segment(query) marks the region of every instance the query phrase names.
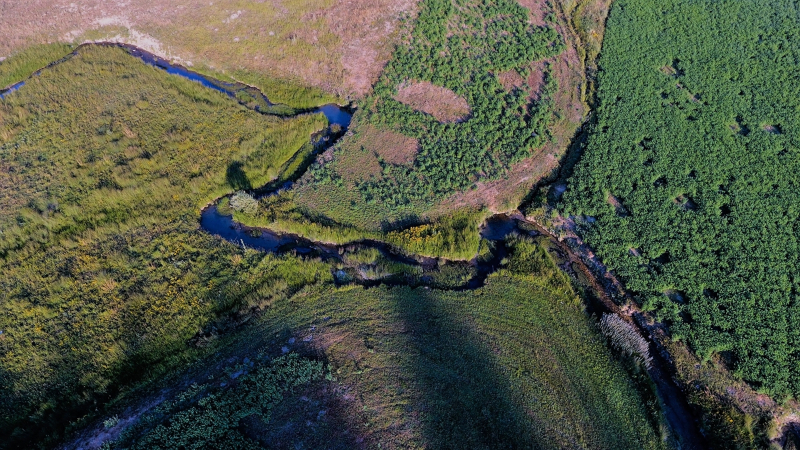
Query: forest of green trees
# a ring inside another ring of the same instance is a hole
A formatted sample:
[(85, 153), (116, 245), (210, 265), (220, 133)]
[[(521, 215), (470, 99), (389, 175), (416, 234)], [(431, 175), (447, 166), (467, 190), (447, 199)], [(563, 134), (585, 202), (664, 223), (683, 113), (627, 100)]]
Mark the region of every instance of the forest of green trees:
[(576, 216), (586, 240), (648, 310), (667, 323), (675, 338), (683, 339), (704, 358), (719, 355), (736, 373), (755, 387), (779, 397), (800, 395), (800, 310), (797, 268), (800, 262), (800, 203), (797, 192), (800, 185), (800, 19), (796, 0), (619, 0), (612, 8), (600, 63), (597, 122), (563, 199), (562, 210)]

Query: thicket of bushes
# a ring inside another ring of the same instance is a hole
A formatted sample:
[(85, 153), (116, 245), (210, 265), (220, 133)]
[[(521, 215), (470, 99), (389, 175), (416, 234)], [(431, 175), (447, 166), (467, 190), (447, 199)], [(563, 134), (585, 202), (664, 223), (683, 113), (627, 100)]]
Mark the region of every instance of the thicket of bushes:
[[(126, 430), (116, 443), (105, 445), (104, 449), (121, 449), (164, 450), (180, 448), (187, 449), (263, 449), (259, 443), (242, 433), (240, 422), (247, 417), (269, 423), (270, 410), (283, 400), (285, 394), (298, 387), (320, 379), (324, 375), (322, 362), (302, 358), (293, 353), (270, 361), (262, 354), (255, 360), (227, 370), (236, 378), (222, 377), (224, 381), (195, 384), (171, 401), (166, 401)], [(230, 383), (236, 383), (232, 388), (223, 388)]]
[(796, 2), (785, 0), (703, 1), (671, 0), (619, 0), (613, 4), (600, 63), (597, 123), (564, 197), (563, 209), (570, 214), (593, 216), (598, 220), (582, 229), (586, 240), (648, 308), (669, 325), (674, 336), (687, 341), (703, 358), (719, 352), (734, 366), (736, 373), (759, 389), (779, 396), (800, 395), (800, 310), (797, 269), (800, 265), (798, 179), (800, 168), (800, 71), (800, 28)]

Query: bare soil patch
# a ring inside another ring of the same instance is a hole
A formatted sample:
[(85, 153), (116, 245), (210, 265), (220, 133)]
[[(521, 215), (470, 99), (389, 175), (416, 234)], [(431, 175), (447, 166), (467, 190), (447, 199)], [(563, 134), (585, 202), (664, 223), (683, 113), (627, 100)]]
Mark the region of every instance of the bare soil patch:
[(343, 179), (356, 183), (376, 178), (382, 177), (382, 168), (376, 153), (363, 147), (356, 147), (348, 146), (341, 154), (336, 156), (340, 160), (337, 162), (348, 170), (340, 170), (339, 173)]
[(534, 102), (538, 101), (541, 97), (541, 90), (544, 85), (544, 75), (547, 63), (542, 61), (532, 63), (533, 69), (528, 77), (527, 82), (531, 89), (531, 95), (530, 100)]
[(419, 149), (419, 143), (416, 139), (391, 130), (380, 130), (370, 125), (367, 125), (360, 129), (360, 135), (359, 144), (364, 146), (365, 148), (372, 149), (378, 158), (389, 163), (399, 165), (408, 165), (412, 164)]
[(508, 70), (510, 71), (503, 72), (497, 75), (497, 78), (506, 91), (510, 92), (517, 88), (521, 87), (525, 81), (521, 75), (515, 70)]
[(362, 97), (371, 89), (399, 36), (401, 17), (415, 15), (417, 0), (263, 0), (248, 2), (233, 0), (177, 0), (166, 2), (155, 0), (124, 1), (78, 0), (36, 0), (28, 1), (0, 2), (0, 56), (8, 56), (32, 44), (60, 41), (77, 43), (99, 40), (131, 43), (161, 56), (190, 65), (206, 66), (221, 71), (243, 70), (269, 76), (292, 80), (344, 97)]
[(447, 88), (437, 86), (427, 81), (406, 83), (398, 86), (398, 92), (394, 99), (414, 109), (431, 115), (442, 123), (461, 122), (469, 116), (471, 110), (466, 100)]
[(629, 213), (619, 198), (609, 193), (606, 200), (611, 206), (613, 206), (616, 212), (620, 216), (627, 216)]
[(347, 169), (340, 171), (341, 176), (346, 180), (357, 183), (372, 179), (379, 179), (383, 177), (381, 162), (398, 165), (412, 165), (419, 147), (416, 139), (391, 130), (382, 130), (370, 125), (362, 125), (357, 127), (357, 133), (351, 138), (343, 142), (342, 151), (336, 156), (339, 160), (339, 164)]
[(415, 16), (418, 0), (361, 0), (351, 1), (337, 0), (334, 6), (326, 11), (326, 19), (331, 29), (341, 39), (340, 60), (345, 77), (353, 91), (361, 95), (366, 94), (376, 82), (396, 43), (399, 36), (399, 27), (398, 20), (402, 15)]
[(542, 26), (546, 25), (545, 18), (550, 10), (546, 0), (519, 0), (519, 3), (524, 7), (529, 10), (529, 19), (531, 24), (535, 26)]
[(507, 212), (516, 208), (523, 197), (542, 179), (553, 173), (559, 167), (559, 160), (554, 155), (558, 149), (557, 144), (549, 144), (537, 151), (530, 157), (511, 167), (506, 177), (498, 180), (487, 182), (478, 182), (475, 189), (455, 194), (434, 209), (431, 213), (432, 217), (446, 215), (454, 209), (477, 206), (486, 207), (493, 213)]

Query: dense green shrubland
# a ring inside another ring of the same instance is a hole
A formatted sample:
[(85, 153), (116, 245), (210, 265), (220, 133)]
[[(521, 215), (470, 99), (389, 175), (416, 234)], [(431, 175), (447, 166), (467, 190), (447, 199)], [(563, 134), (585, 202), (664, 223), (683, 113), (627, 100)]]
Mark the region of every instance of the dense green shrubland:
[(240, 305), (259, 305), (292, 293), (310, 283), (332, 279), (328, 265), (240, 250), (198, 230), (199, 208), (227, 192), (262, 184), (274, 177), (326, 122), (320, 114), (287, 120), (261, 115), (237, 104), (225, 95), (141, 63), (118, 48), (85, 47), (72, 59), (42, 72), (0, 102), (0, 342), (0, 436), (0, 448), (14, 446), (38, 435), (45, 443), (74, 418), (94, 410), (99, 402), (115, 396), (120, 387), (162, 372), (195, 356), (200, 350), (187, 348), (186, 341), (220, 314)]
[(720, 352), (741, 377), (766, 392), (779, 396), (800, 395), (800, 314), (797, 269), (800, 265), (798, 189), (800, 166), (800, 71), (800, 22), (797, 2), (785, 0), (699, 1), (675, 0), (618, 0), (612, 9), (600, 63), (597, 123), (565, 196), (563, 208), (570, 214), (593, 216), (598, 221), (582, 228), (586, 240), (648, 308), (669, 325), (674, 336), (687, 341), (703, 358)]
[[(538, 102), (531, 101), (534, 88), (523, 81), (520, 87), (507, 91), (497, 78), (504, 71), (517, 71), (524, 81), (530, 72), (530, 63), (559, 53), (563, 47), (562, 39), (552, 27), (536, 28), (528, 23), (528, 10), (511, 0), (478, 1), (450, 0), (427, 0), (420, 3), (420, 12), (410, 36), (397, 49), (370, 97), (360, 102), (355, 123), (396, 131), (419, 140), (419, 151), (412, 166), (380, 161), (382, 172), (353, 186), (343, 182), (342, 173), (352, 170), (337, 158), (325, 164), (313, 166), (310, 176), (304, 179), (304, 195), (349, 198), (348, 190), (358, 189), (356, 208), (338, 205), (336, 198), (321, 209), (345, 208), (345, 211), (329, 211), (337, 218), (350, 216), (350, 222), (363, 226), (362, 215), (377, 212), (388, 220), (405, 215), (419, 215), (438, 201), (454, 193), (467, 190), (478, 181), (494, 180), (503, 176), (511, 165), (530, 155), (531, 150), (542, 146), (548, 139), (547, 127), (551, 114), (551, 94), (556, 87), (554, 79), (548, 79)], [(444, 87), (465, 99), (471, 108), (471, 115), (459, 123), (440, 123), (432, 116), (413, 109), (394, 98), (403, 83), (424, 81)], [(358, 209), (353, 215), (346, 209)]]
[[(285, 395), (296, 388), (321, 378), (323, 374), (322, 362), (301, 358), (296, 353), (270, 360), (262, 355), (237, 367), (228, 369), (229, 374), (235, 376), (235, 388), (221, 389), (219, 382), (199, 384), (194, 384), (175, 399), (164, 403), (141, 419), (120, 438), (119, 442), (105, 448), (158, 449), (262, 449), (258, 443), (241, 432), (240, 421), (247, 418), (268, 422), (270, 410), (284, 399)], [(223, 376), (222, 386), (232, 382), (231, 378)]]
[(487, 215), (485, 211), (471, 212), (464, 210), (442, 218), (431, 224), (424, 224), (386, 233), (383, 239), (410, 254), (414, 254), (432, 257), (443, 257), (453, 259), (471, 260), (478, 253), (480, 241), (479, 227)]

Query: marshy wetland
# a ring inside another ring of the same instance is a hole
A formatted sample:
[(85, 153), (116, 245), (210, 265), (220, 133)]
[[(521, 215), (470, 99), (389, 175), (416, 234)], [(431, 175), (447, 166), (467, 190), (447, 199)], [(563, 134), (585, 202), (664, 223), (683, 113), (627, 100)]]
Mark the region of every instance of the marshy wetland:
[[(284, 2), (283, 25), (268, 5), (232, 6), (227, 0), (186, 12), (187, 0), (162, 8), (166, 17), (188, 18), (169, 35), (152, 26), (152, 10), (136, 20), (106, 17), (59, 40), (89, 43), (29, 45), (30, 35), (0, 45), (17, 50), (0, 65), (0, 227), (0, 434), (4, 448), (126, 449), (191, 448), (571, 448), (614, 449), (791, 448), (796, 410), (785, 360), (754, 347), (758, 368), (738, 345), (785, 337), (784, 348), (794, 345), (789, 321), (772, 321), (769, 336), (749, 333), (751, 320), (731, 325), (733, 285), (687, 283), (692, 253), (663, 233), (641, 213), (653, 195), (661, 200), (674, 229), (712, 222), (720, 240), (739, 228), (742, 203), (778, 205), (787, 177), (766, 193), (747, 175), (722, 179), (707, 165), (739, 166), (721, 156), (663, 149), (663, 136), (615, 120), (631, 112), (630, 102), (661, 111), (687, 144), (699, 128), (735, 150), (760, 149), (760, 162), (789, 161), (794, 144), (792, 122), (782, 117), (789, 101), (774, 101), (759, 87), (792, 66), (787, 62), (710, 82), (698, 68), (713, 60), (726, 67), (759, 49), (762, 58), (794, 54), (773, 33), (738, 47), (724, 57), (699, 50), (690, 36), (705, 36), (686, 17), (712, 17), (722, 24), (748, 12), (746, 40), (759, 30), (793, 30), (786, 1), (756, 0), (706, 9), (679, 1), (657, 4), (647, 0), (511, 1), (426, 0), (370, 5), (353, 24), (342, 25), (342, 2)], [(661, 23), (668, 16), (672, 48), (642, 37)], [(717, 242), (690, 250), (726, 256)], [(647, 55), (628, 50), (633, 41), (652, 46)], [(195, 14), (208, 14), (206, 29), (193, 29)], [(745, 114), (740, 107), (756, 97), (763, 102)], [(208, 44), (209, 32), (231, 41)], [(381, 28), (369, 46), (358, 40)], [(628, 68), (631, 57), (653, 63)], [(704, 258), (710, 273), (725, 272)]]
[[(539, 299), (565, 295), (564, 316), (583, 322), (580, 302), (571, 286), (527, 231), (514, 237), (515, 218), (492, 217), (483, 229), (483, 250), (476, 262), (448, 262), (416, 257), (384, 243), (331, 247), (309, 242), (312, 251), (305, 257), (295, 236), (288, 252), (262, 253), (230, 236), (230, 245), (197, 227), (204, 215), (217, 214), (208, 204), (224, 198), (245, 178), (251, 186), (285, 183), (298, 175), (292, 160), (297, 152), (314, 153), (329, 123), (324, 114), (304, 113), (290, 117), (260, 112), (212, 81), (217, 89), (167, 73), (164, 66), (142, 64), (130, 47), (94, 45), (81, 47), (70, 58), (39, 73), (2, 101), (5, 160), (22, 164), (7, 172), (4, 184), (26, 192), (28, 201), (20, 204), (17, 196), (4, 198), (4, 207), (15, 212), (14, 221), (4, 225), (3, 271), (7, 289), (3, 306), (3, 389), (17, 394), (4, 398), (3, 421), (14, 426), (12, 447), (35, 438), (42, 443), (57, 440), (66, 418), (84, 416), (94, 407), (125, 392), (122, 388), (155, 379), (182, 364), (224, 349), (238, 333), (225, 333), (213, 339), (240, 315), (260, 311), (257, 329), (281, 318), (271, 314), (308, 295), (335, 296), (365, 306), (367, 298), (387, 308), (397, 299), (396, 311), (430, 318), (433, 310), (414, 299), (424, 296), (453, 302), (465, 287), (473, 294), (487, 289), (499, 301), (505, 288), (521, 293), (543, 282)], [(646, 441), (658, 449), (658, 411), (639, 402), (644, 389), (628, 379), (628, 371), (612, 358), (597, 331), (584, 323), (580, 333), (604, 370), (583, 366), (582, 382), (605, 384), (627, 400), (612, 405), (598, 396), (602, 411), (616, 410), (628, 418), (574, 439), (604, 442), (607, 438), (633, 448)], [(430, 432), (455, 419), (469, 427), (485, 420), (470, 413), (450, 417), (447, 413), (410, 426), (405, 438), (390, 438), (394, 430), (386, 427), (367, 434), (372, 442), (433, 442), (445, 436)], [(426, 384), (462, 370), (457, 360), (432, 360), (423, 367), (406, 355), (397, 375), (404, 379), (424, 367), (423, 377), (394, 394), (409, 400), (423, 394)], [(433, 347), (450, 354), (455, 348), (475, 348), (474, 358), (483, 353), (483, 337), (466, 347), (456, 340), (432, 338), (446, 329), (455, 339), (471, 327), (451, 331), (447, 321), (414, 330)], [(472, 361), (482, 390), (461, 387), (458, 396), (467, 406), (485, 402), (480, 391), (493, 392), (494, 363), (482, 356)], [(325, 367), (351, 374), (334, 383), (338, 389), (365, 389), (382, 378), (362, 380), (344, 359)], [(485, 425), (498, 430), (495, 438), (517, 442), (542, 439), (536, 434), (507, 435), (495, 420), (510, 420), (523, 428), (525, 420), (502, 413)], [(569, 415), (588, 424), (599, 416), (578, 405), (588, 400), (575, 397)], [(460, 324), (472, 314), (454, 303), (447, 308)], [(464, 435), (465, 443), (487, 443), (485, 434)], [(74, 96), (85, 82), (94, 87), (92, 96)], [(347, 114), (336, 109), (338, 134), (346, 124)], [(537, 420), (555, 424), (553, 414), (542, 409)], [(360, 396), (365, 403), (381, 402), (381, 393)], [(38, 149), (51, 148), (46, 158), (27, 159)], [(546, 374), (541, 367), (522, 377), (531, 380)], [(67, 110), (73, 115), (70, 130), (62, 128)], [(229, 158), (220, 158), (219, 144), (227, 142)], [(524, 406), (502, 393), (511, 410)], [(375, 287), (361, 293), (352, 289), (360, 283)], [(384, 333), (369, 327), (351, 333)], [(156, 107), (158, 122), (147, 122)], [(543, 270), (541, 279), (525, 270)], [(378, 418), (400, 413), (382, 410)], [(509, 340), (509, 350), (522, 348)], [(546, 430), (553, 425), (536, 425), (536, 429)], [(186, 347), (186, 342), (207, 342)]]

